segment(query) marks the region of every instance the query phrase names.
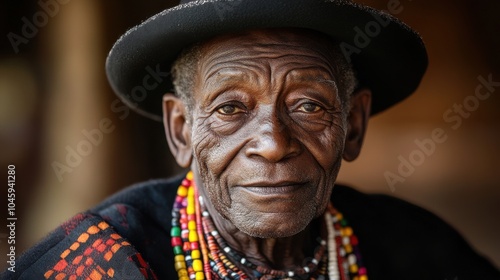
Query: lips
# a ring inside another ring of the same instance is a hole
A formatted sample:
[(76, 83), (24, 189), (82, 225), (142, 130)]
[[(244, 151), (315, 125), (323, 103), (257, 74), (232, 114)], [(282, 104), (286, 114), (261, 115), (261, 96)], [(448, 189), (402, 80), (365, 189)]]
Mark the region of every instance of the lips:
[(243, 188), (247, 191), (257, 195), (267, 196), (280, 195), (288, 195), (293, 193), (300, 189), (307, 184), (303, 182), (279, 182), (275, 183), (269, 182), (264, 183), (259, 183), (248, 185), (238, 186)]

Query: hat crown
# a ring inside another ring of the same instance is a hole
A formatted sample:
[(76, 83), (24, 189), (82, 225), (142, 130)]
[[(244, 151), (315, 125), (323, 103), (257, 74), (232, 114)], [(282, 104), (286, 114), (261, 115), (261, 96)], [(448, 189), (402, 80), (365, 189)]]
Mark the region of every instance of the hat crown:
[(182, 5), (182, 4), (186, 4), (191, 2), (195, 2), (197, 0), (181, 0), (179, 4)]

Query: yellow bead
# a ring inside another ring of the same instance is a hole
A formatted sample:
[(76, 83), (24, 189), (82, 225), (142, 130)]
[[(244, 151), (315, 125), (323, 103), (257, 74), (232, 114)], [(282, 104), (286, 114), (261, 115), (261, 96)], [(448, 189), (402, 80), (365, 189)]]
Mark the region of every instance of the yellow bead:
[(358, 276), (354, 276), (353, 280), (360, 280)]
[(343, 215), (340, 213), (338, 213), (337, 212), (336, 217), (339, 221), (343, 218)]
[(347, 253), (351, 253), (352, 251), (353, 250), (351, 245), (349, 244), (347, 245), (345, 245), (344, 248), (346, 252)]
[(196, 272), (196, 276), (195, 279), (198, 280), (204, 280), (205, 278), (204, 273), (202, 272)]
[(200, 259), (201, 257), (200, 250), (192, 250), (191, 255), (192, 259)]
[(347, 236), (351, 236), (353, 233), (353, 231), (351, 227), (348, 227), (344, 228), (344, 235)]
[(359, 279), (362, 280), (368, 280), (368, 279), (367, 275), (361, 275)]
[(191, 171), (189, 171), (186, 176), (186, 179), (191, 180), (193, 180), (193, 172)]
[(196, 230), (196, 222), (194, 221), (189, 221), (188, 224), (188, 229), (191, 230)]
[(187, 188), (183, 186), (179, 186), (177, 193), (178, 195), (182, 197), (186, 197), (188, 192)]
[(190, 231), (189, 234), (189, 242), (197, 242), (198, 240), (198, 236), (196, 232), (192, 231)]
[(351, 265), (349, 267), (350, 272), (353, 273), (357, 273), (358, 269), (358, 266), (355, 264)]
[(176, 271), (182, 270), (180, 269), (185, 269), (186, 267), (186, 266), (185, 262), (175, 262), (175, 266), (174, 264)]
[(178, 276), (181, 277), (188, 277), (189, 275), (188, 276), (188, 271), (186, 269), (182, 269), (178, 271)]
[(186, 211), (186, 212), (188, 215), (195, 214), (194, 199), (191, 203), (188, 198), (188, 205)]
[(203, 271), (203, 265), (201, 261), (202, 260), (197, 259), (195, 260), (193, 260), (193, 267), (194, 271), (198, 272)]
[(188, 276), (181, 276), (183, 277), (179, 277), (179, 280), (190, 280)]
[(194, 197), (194, 189), (192, 186), (188, 188), (188, 197)]
[(185, 260), (184, 255), (176, 255), (175, 258), (175, 262), (184, 262)]

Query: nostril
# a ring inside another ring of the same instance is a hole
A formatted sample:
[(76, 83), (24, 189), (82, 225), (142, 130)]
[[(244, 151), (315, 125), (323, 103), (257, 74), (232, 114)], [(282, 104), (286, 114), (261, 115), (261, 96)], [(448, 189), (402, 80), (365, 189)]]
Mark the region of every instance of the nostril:
[(284, 159), (298, 155), (300, 150), (300, 146), (297, 141), (293, 139), (289, 132), (283, 126), (271, 131), (261, 132), (250, 142), (246, 151), (247, 156), (256, 156), (261, 157), (271, 162), (278, 162)]

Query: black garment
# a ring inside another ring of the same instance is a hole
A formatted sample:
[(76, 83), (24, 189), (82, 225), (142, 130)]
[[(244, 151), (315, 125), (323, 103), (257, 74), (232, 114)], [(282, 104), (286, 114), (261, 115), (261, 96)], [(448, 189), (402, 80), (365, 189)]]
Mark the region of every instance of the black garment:
[[(170, 240), (171, 211), (177, 188), (183, 177), (179, 177), (166, 180), (155, 180), (136, 185), (122, 191), (85, 213), (80, 214), (54, 231), (47, 238), (24, 254), (16, 263), (16, 272), (6, 271), (2, 274), (2, 279), (45, 279), (44, 275), (50, 275), (49, 279), (55, 279), (56, 273), (77, 273), (78, 265), (72, 265), (91, 248), (95, 249), (91, 266), (83, 268), (88, 275), (92, 269), (103, 274), (103, 279), (109, 279), (109, 272), (117, 279), (154, 279), (154, 274), (160, 279), (177, 279)], [(459, 234), (448, 225), (434, 215), (425, 210), (395, 198), (384, 195), (367, 195), (343, 186), (335, 186), (332, 197), (333, 204), (349, 222), (358, 238), (362, 255), (370, 280), (387, 279), (422, 279), (455, 280), (500, 279), (500, 272), (485, 259), (474, 252)], [(99, 233), (94, 234), (77, 249), (72, 250), (76, 240), (88, 235), (85, 230)], [(111, 249), (115, 241), (125, 245), (108, 260)], [(62, 256), (66, 257), (65, 262), (61, 262)], [(133, 246), (126, 246), (128, 240)], [(106, 223), (112, 227), (107, 228)]]

